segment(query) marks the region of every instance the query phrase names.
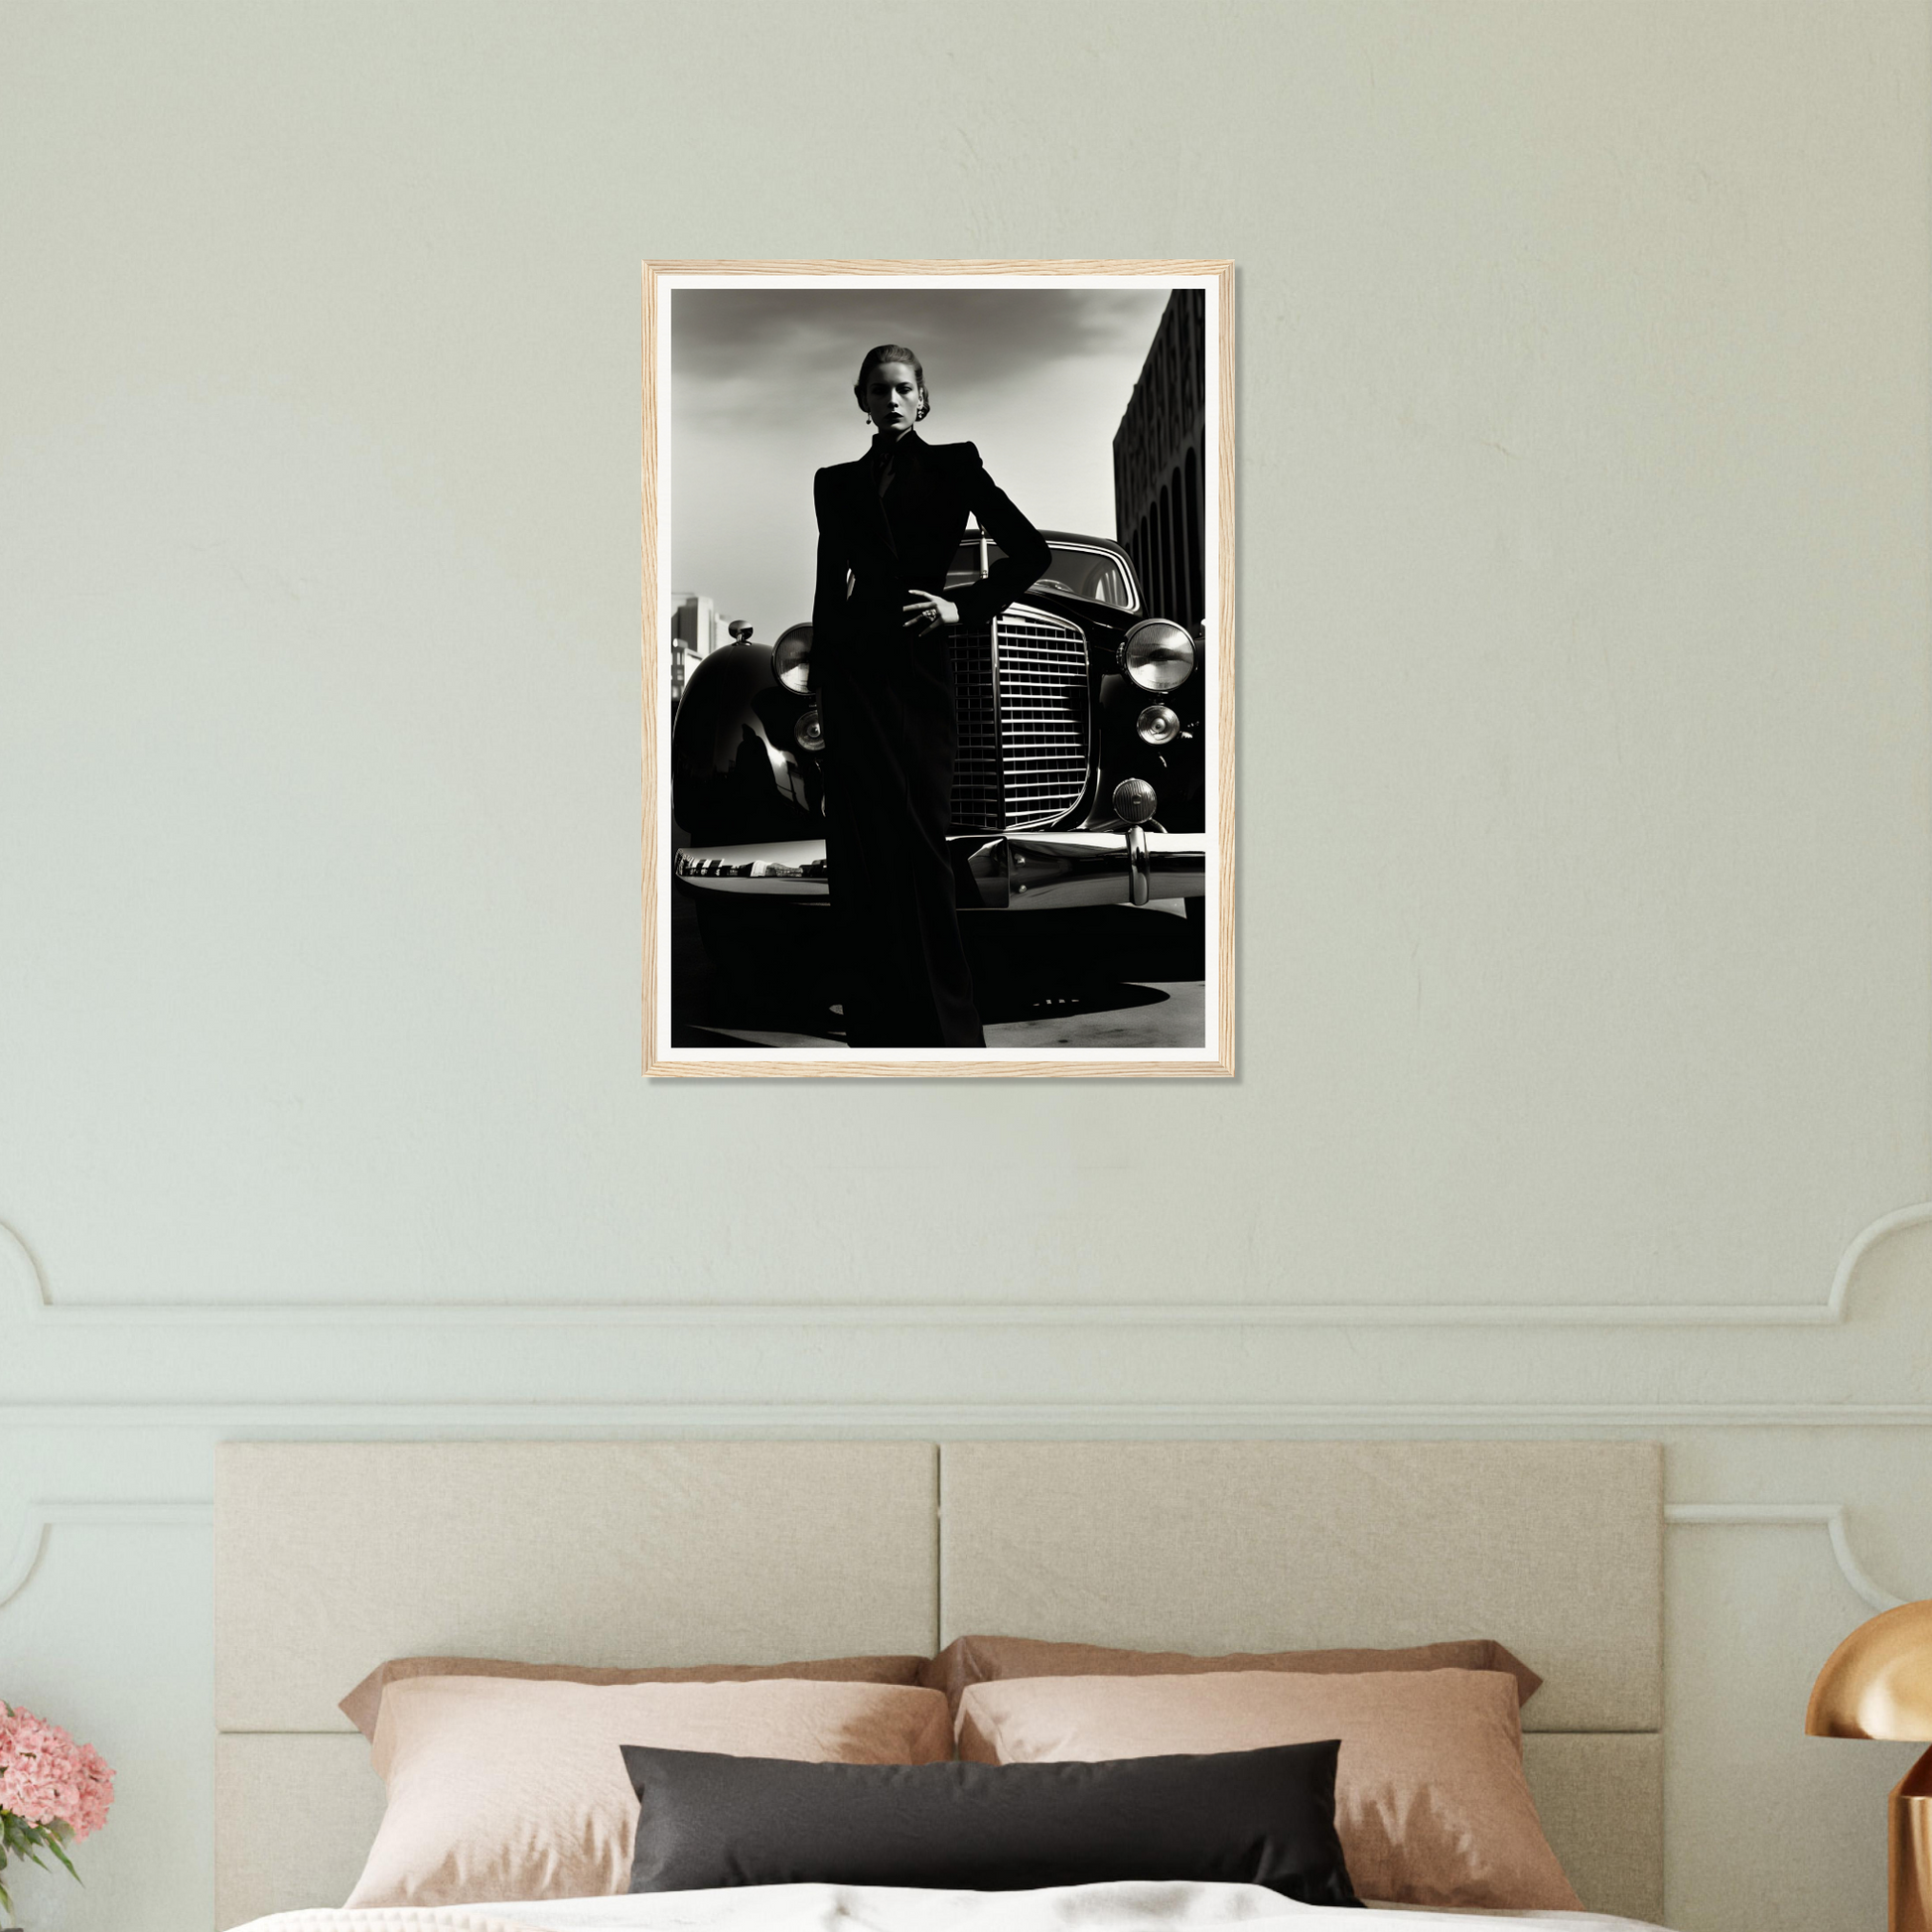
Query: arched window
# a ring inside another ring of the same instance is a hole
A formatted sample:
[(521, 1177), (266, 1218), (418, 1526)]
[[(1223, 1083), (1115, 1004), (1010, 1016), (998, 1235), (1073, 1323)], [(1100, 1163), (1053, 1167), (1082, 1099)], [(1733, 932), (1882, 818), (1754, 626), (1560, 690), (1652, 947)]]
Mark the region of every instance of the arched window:
[(1159, 564), (1160, 595), (1159, 606), (1162, 615), (1172, 617), (1175, 612), (1172, 501), (1170, 487), (1164, 483), (1159, 498), (1160, 559)]
[(1204, 616), (1203, 531), (1203, 510), (1200, 481), (1200, 462), (1198, 450), (1190, 447), (1186, 454), (1184, 474), (1184, 530), (1188, 580), (1187, 622), (1197, 624)]

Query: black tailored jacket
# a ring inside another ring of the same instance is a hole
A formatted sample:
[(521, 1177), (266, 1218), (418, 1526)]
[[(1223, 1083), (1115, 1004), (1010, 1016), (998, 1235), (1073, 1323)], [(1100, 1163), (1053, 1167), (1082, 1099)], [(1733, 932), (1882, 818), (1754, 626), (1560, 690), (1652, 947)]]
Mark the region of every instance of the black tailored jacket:
[[(819, 533), (813, 622), (815, 654), (851, 642), (904, 639), (902, 607), (913, 588), (946, 597), (958, 608), (962, 626), (982, 625), (1026, 592), (1048, 568), (1051, 553), (1036, 529), (987, 475), (974, 443), (930, 445), (908, 430), (895, 453), (892, 491), (882, 502), (872, 457), (819, 470), (813, 482)], [(947, 592), (944, 585), (971, 517), (1004, 552), (986, 578)], [(854, 582), (848, 599), (847, 570)]]

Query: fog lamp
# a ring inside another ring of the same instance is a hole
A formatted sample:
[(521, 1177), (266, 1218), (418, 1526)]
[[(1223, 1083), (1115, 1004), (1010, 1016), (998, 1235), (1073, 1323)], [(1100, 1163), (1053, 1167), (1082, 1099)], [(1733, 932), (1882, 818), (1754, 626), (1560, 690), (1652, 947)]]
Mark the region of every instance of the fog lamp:
[(1183, 684), (1195, 669), (1196, 656), (1194, 642), (1185, 629), (1168, 620), (1154, 619), (1137, 623), (1126, 633), (1119, 650), (1119, 667), (1139, 688), (1158, 693), (1171, 692)]
[(1152, 818), (1157, 810), (1158, 800), (1154, 787), (1143, 778), (1131, 777), (1121, 781), (1114, 790), (1112, 800), (1115, 814), (1130, 825), (1139, 825)]
[(1176, 713), (1165, 704), (1148, 706), (1139, 714), (1136, 726), (1138, 737), (1151, 746), (1164, 746), (1173, 741), (1179, 733), (1180, 723)]
[(812, 627), (808, 622), (791, 626), (781, 634), (773, 648), (772, 667), (775, 675), (786, 688), (802, 695), (812, 689)]
[(819, 753), (824, 749), (825, 738), (818, 708), (814, 705), (801, 715), (794, 728), (794, 737), (800, 748), (810, 753)]

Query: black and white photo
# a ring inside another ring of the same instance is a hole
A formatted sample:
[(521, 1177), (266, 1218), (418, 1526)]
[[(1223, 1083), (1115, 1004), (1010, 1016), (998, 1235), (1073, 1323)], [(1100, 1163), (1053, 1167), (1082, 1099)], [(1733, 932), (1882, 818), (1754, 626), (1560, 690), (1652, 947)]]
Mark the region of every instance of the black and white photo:
[(1226, 263), (1113, 264), (647, 264), (644, 345), (645, 1070), (655, 1073), (1211, 1073), (1231, 1070), (1230, 491)]

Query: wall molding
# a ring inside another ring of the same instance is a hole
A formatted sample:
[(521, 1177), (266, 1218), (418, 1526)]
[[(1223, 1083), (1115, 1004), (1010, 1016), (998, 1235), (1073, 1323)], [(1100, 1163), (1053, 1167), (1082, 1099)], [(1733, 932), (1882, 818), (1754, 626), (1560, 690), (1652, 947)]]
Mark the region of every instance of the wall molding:
[(1932, 1425), (1932, 1403), (881, 1403), (607, 1401), (446, 1402), (403, 1399), (361, 1402), (0, 1403), (0, 1428), (246, 1429), (301, 1436), (318, 1429), (474, 1431), (509, 1434), (533, 1430), (635, 1430), (661, 1434), (730, 1432), (750, 1435), (1006, 1437), (1044, 1432), (1050, 1436), (1252, 1436), (1311, 1430), (1486, 1429), (1555, 1431), (1733, 1428), (1924, 1428)]
[(10, 1559), (0, 1567), (0, 1607), (18, 1595), (34, 1575), (46, 1549), (51, 1530), (60, 1525), (102, 1527), (173, 1526), (207, 1527), (212, 1521), (212, 1501), (174, 1501), (128, 1499), (97, 1501), (28, 1501), (24, 1524)]
[[(90, 1501), (29, 1501), (26, 1506), (24, 1523), (10, 1560), (0, 1567), (0, 1607), (4, 1607), (24, 1589), (37, 1571), (54, 1527), (68, 1525), (89, 1527), (208, 1527), (212, 1520), (212, 1500), (174, 1501), (125, 1499)], [(1665, 1504), (1664, 1519), (1668, 1527), (1728, 1526), (1823, 1526), (1839, 1569), (1850, 1587), (1875, 1611), (1897, 1607), (1903, 1599), (1888, 1593), (1870, 1578), (1850, 1547), (1843, 1503), (1749, 1503), (1684, 1502)]]
[(1843, 1325), (1853, 1276), (1871, 1249), (1897, 1232), (1932, 1223), (1932, 1200), (1899, 1207), (1871, 1222), (1844, 1250), (1823, 1303), (1759, 1304), (1466, 1304), (1200, 1303), (618, 1302), (56, 1303), (29, 1248), (0, 1222), (0, 1314), (48, 1329), (136, 1326), (208, 1327), (1367, 1327), (1662, 1328), (1806, 1327)]
[(1851, 1549), (1846, 1526), (1846, 1506), (1840, 1503), (1691, 1503), (1665, 1504), (1665, 1521), (1672, 1526), (1825, 1526), (1838, 1568), (1850, 1587), (1876, 1612), (1897, 1607), (1905, 1600), (1884, 1590), (1869, 1576)]

